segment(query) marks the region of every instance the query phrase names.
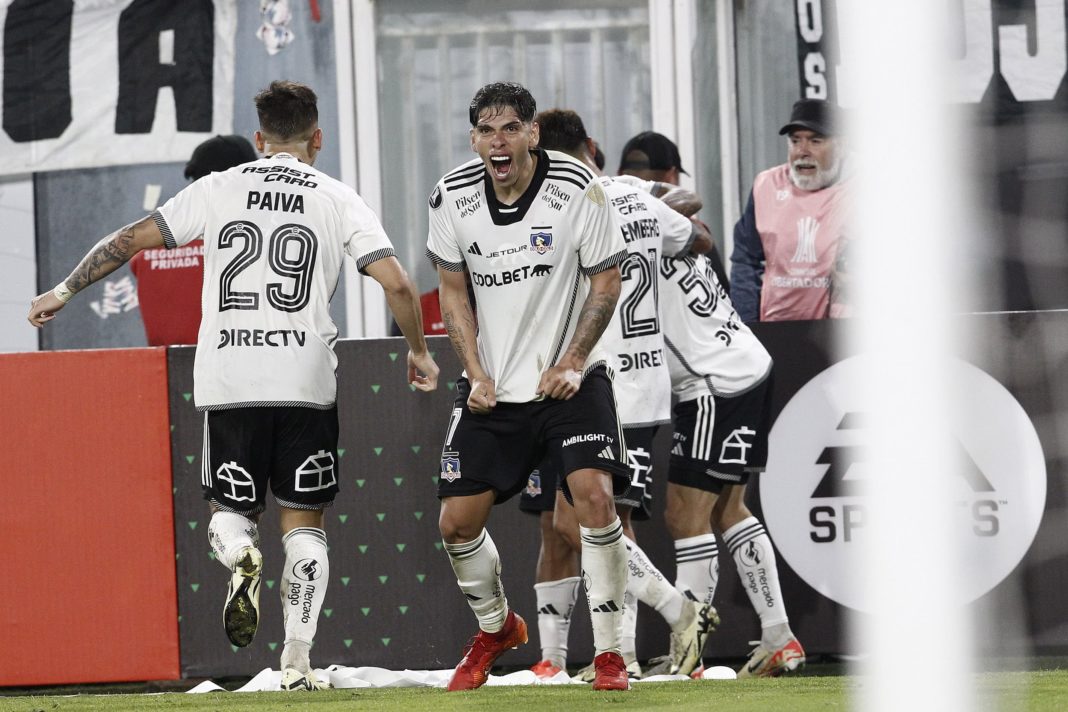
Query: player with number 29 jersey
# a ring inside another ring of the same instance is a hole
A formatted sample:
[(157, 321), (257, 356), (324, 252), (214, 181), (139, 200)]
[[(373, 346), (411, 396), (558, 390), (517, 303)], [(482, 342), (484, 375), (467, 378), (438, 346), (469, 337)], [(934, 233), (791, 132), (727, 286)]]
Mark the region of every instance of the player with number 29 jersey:
[(361, 272), (372, 262), (394, 255), (393, 247), (378, 219), (353, 189), (289, 154), (280, 153), (202, 178), (175, 195), (153, 215), (168, 248), (184, 245), (203, 234), (205, 274), (202, 296), (202, 318), (194, 367), (195, 403), (200, 411), (257, 406), (298, 406), (325, 409), (336, 403), (336, 356), (332, 348), (339, 332), (328, 311), (329, 301), (336, 288), (346, 253), (352, 256)]

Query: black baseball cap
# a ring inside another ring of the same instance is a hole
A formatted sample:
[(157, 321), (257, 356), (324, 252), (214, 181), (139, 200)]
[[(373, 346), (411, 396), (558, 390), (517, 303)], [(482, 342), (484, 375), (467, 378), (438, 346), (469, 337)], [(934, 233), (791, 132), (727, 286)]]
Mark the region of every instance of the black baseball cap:
[(779, 134), (784, 135), (797, 128), (807, 129), (824, 136), (833, 136), (837, 134), (837, 124), (834, 114), (834, 107), (829, 101), (817, 99), (801, 99), (793, 104), (789, 122), (780, 129)]
[[(681, 165), (681, 159), (677, 146), (673, 141), (662, 134), (651, 131), (645, 131), (634, 136), (625, 145), (622, 151), (619, 170), (667, 170), (674, 167), (680, 172), (688, 175)], [(639, 151), (645, 154), (646, 160), (628, 160), (628, 154), (634, 151)]]
[(244, 137), (237, 135), (218, 135), (198, 145), (186, 165), (184, 174), (187, 179), (196, 180), (212, 172), (224, 171), (232, 167), (255, 160), (259, 158), (251, 143)]

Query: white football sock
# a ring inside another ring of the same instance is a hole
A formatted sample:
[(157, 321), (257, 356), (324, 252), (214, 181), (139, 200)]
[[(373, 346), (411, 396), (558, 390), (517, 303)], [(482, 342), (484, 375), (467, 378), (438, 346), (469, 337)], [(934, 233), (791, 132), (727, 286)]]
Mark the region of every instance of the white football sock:
[(628, 589), (624, 594), (624, 603), (620, 644), (620, 651), (626, 664), (636, 660), (636, 630), (638, 614), (638, 598)]
[(461, 544), (443, 543), (459, 585), (478, 621), (481, 629), (489, 634), (499, 632), (503, 627), (507, 616), (508, 608), (500, 576), (501, 564), (497, 549), (487, 530), (483, 529), (480, 535), (473, 541)]
[(649, 560), (637, 543), (628, 539), (624, 541), (628, 551), (628, 562), (627, 591), (632, 594), (639, 600), (659, 612), (670, 626), (674, 627), (680, 621), (684, 599), (683, 595), (667, 581), (663, 575)]
[[(326, 535), (322, 528), (300, 527), (289, 531), (282, 539), (285, 561), (281, 582), (280, 594), (282, 602), (285, 637), (282, 659), (287, 660), (290, 656), (301, 659), (307, 664), (307, 650), (300, 646), (290, 647), (295, 642), (304, 644), (309, 648), (313, 643), (319, 616), (325, 598), (329, 576), (329, 565)], [(298, 667), (301, 672), (309, 672)], [(305, 655), (299, 655), (302, 649)]]
[(617, 516), (613, 522), (604, 528), (588, 528), (580, 526), (582, 547), (581, 558), (584, 573), (587, 583), (587, 599), (591, 614), (595, 655), (610, 652), (619, 653), (622, 630), (622, 613), (627, 574), (627, 553), (620, 520)]
[(217, 560), (229, 570), (233, 570), (234, 560), (240, 551), (249, 546), (259, 547), (259, 536), (256, 522), (240, 514), (222, 511), (216, 511), (212, 515), (208, 528), (209, 542)]
[[(788, 618), (782, 598), (774, 550), (764, 527), (756, 517), (749, 517), (723, 533), (724, 541), (733, 558), (743, 585), (754, 609), (760, 618), (763, 633), (776, 633), (772, 637), (778, 639), (782, 637), (780, 626), (788, 623)], [(779, 640), (761, 641), (773, 644)]]
[(719, 574), (718, 548), (715, 536), (712, 532), (692, 537), (674, 540), (677, 575), (675, 586), (688, 598), (702, 604), (711, 604), (717, 587)]
[(542, 653), (542, 659), (549, 660), (558, 667), (566, 668), (568, 638), (572, 615), (577, 598), (581, 578), (576, 576), (554, 581), (538, 583), (534, 585), (537, 604), (539, 637)]
[(310, 644), (298, 640), (294, 640), (285, 644), (281, 657), (280, 669), (293, 668), (302, 673), (306, 674), (311, 671), (310, 660)]

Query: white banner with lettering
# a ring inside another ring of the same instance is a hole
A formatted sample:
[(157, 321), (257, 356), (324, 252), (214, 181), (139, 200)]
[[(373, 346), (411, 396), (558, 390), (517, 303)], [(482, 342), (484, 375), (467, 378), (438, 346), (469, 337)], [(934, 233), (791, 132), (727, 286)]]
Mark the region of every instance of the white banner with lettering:
[(0, 175), (127, 164), (185, 161), (199, 143), (213, 135), (232, 133), (233, 105), (234, 42), (237, 20), (236, 0), (25, 0), (0, 0), (0, 75), (4, 87), (0, 99)]

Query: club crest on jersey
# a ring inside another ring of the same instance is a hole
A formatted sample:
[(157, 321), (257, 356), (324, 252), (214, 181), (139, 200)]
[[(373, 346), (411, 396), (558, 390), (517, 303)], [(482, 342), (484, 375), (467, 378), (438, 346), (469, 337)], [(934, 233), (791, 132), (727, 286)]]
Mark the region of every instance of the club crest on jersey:
[(528, 482), (525, 491), (526, 495), (530, 497), (535, 497), (542, 494), (541, 480), (540, 471), (533, 471), (528, 477)]
[(440, 477), (448, 482), (453, 482), (461, 477), (459, 453), (453, 452), (444, 452), (441, 458)]
[(554, 250), (553, 239), (551, 233), (541, 231), (530, 234), (530, 244), (533, 250), (539, 254), (543, 255)]

